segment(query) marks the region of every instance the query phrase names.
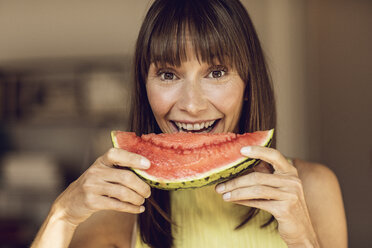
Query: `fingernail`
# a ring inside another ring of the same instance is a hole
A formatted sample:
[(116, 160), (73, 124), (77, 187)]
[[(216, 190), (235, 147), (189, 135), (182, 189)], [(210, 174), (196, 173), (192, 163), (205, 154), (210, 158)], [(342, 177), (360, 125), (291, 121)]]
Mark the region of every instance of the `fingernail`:
[(149, 198), (151, 195), (151, 190), (146, 197), (144, 198)]
[(144, 206), (140, 206), (140, 209), (139, 210), (141, 213), (145, 211), (145, 207)]
[(227, 200), (231, 198), (231, 192), (226, 192), (228, 193), (223, 194), (223, 196), (222, 196), (224, 200)]
[(144, 169), (148, 169), (150, 166), (150, 161), (147, 159), (142, 157), (140, 162), (142, 167), (144, 167)]
[(250, 146), (246, 146), (246, 147), (241, 148), (240, 153), (241, 151), (241, 154), (245, 155), (249, 155), (251, 153), (252, 149)]
[(225, 184), (221, 183), (223, 184), (219, 184), (216, 188), (216, 190), (218, 193), (222, 193), (225, 189)]

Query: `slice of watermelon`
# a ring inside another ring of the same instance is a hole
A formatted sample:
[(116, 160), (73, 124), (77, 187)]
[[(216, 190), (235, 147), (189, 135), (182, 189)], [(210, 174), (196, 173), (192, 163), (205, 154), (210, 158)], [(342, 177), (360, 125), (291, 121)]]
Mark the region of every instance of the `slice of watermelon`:
[(225, 133), (213, 134), (205, 133), (199, 134), (182, 132), (170, 134), (150, 134), (139, 137), (130, 132), (112, 131), (111, 134), (114, 147), (120, 148), (135, 153), (142, 155), (149, 159), (151, 163), (151, 167), (146, 170), (132, 169), (137, 174), (152, 186), (157, 188), (169, 190), (171, 189), (192, 188), (200, 187), (227, 180), (244, 173), (246, 169), (251, 168), (259, 162), (259, 160), (248, 158), (241, 155), (240, 150), (242, 147), (256, 145), (269, 147), (271, 143), (274, 131), (273, 129), (266, 131), (259, 131), (252, 133), (246, 133), (241, 135), (232, 133)]

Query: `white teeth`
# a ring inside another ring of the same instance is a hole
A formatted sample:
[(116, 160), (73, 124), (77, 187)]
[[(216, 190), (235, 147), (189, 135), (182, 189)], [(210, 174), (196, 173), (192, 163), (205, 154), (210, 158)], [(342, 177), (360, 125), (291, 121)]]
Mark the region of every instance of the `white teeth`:
[(198, 123), (193, 124), (189, 123), (174, 122), (179, 129), (182, 129), (180, 128), (190, 131), (194, 130), (195, 131), (196, 131), (207, 128), (213, 125), (215, 121), (214, 119), (214, 121), (210, 121), (206, 122)]

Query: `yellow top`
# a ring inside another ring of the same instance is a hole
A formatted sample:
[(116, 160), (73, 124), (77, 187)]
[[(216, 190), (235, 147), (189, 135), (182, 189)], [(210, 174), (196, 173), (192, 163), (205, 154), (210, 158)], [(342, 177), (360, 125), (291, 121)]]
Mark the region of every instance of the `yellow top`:
[[(201, 247), (205, 248), (212, 247), (232, 247), (237, 248), (242, 247), (249, 248), (255, 248), (259, 247), (272, 248), (288, 247), (280, 237), (276, 228), (276, 222), (272, 222), (269, 226), (262, 228), (259, 227), (268, 221), (272, 215), (262, 210), (252, 219), (239, 230), (234, 230), (235, 227), (240, 224), (249, 208), (244, 206), (239, 205), (223, 201), (221, 196), (214, 191), (215, 185), (191, 190), (171, 191), (171, 200), (172, 218), (178, 226), (173, 226), (172, 231), (174, 238), (174, 247), (179, 248)], [(137, 236), (135, 248), (142, 248), (149, 247), (141, 243), (139, 235)]]

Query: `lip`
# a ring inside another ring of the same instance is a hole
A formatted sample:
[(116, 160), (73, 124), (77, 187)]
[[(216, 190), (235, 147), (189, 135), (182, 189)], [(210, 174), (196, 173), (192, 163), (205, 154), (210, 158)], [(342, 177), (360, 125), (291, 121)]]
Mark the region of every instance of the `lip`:
[(178, 128), (177, 127), (173, 121), (168, 121), (170, 124), (171, 129), (172, 133), (175, 133), (179, 132)]
[(193, 121), (187, 120), (169, 120), (172, 122), (178, 122), (190, 124), (194, 124), (199, 123), (213, 121), (219, 120), (222, 118), (215, 118), (217, 119), (202, 120)]
[(215, 133), (215, 131), (220, 124), (220, 122), (222, 118), (220, 119), (218, 119), (217, 122), (209, 133)]
[(179, 132), (179, 130), (175, 123), (176, 122), (180, 122), (189, 124), (193, 124), (205, 122), (212, 121), (216, 121), (213, 128), (212, 129), (209, 133), (214, 133), (217, 127), (218, 125), (219, 127), (220, 121), (223, 119), (221, 118), (216, 118), (218, 119), (202, 120), (196, 121), (184, 120), (181, 121), (177, 120), (169, 120), (170, 125), (172, 130), (172, 132)]

